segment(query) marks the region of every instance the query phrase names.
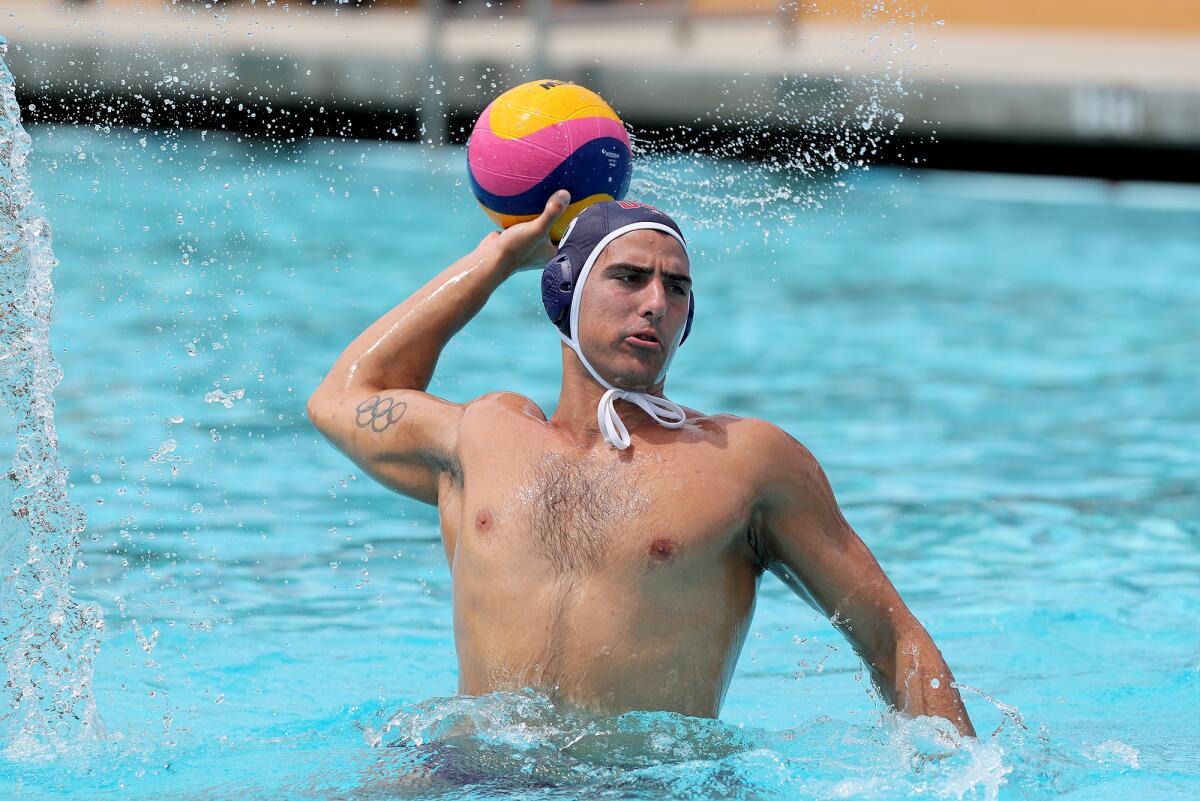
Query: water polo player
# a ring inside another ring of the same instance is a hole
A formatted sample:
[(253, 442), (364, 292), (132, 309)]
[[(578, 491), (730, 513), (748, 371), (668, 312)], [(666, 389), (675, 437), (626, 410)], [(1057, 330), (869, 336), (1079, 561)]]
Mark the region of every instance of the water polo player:
[[(570, 200), (563, 191), (551, 198), (540, 217), (493, 234), (353, 340), (308, 402), (309, 417), (324, 435), (382, 485), (436, 506), (453, 581), (453, 605), (460, 692), (473, 695), (530, 687), (594, 711), (663, 710), (698, 716), (717, 716), (750, 623), (761, 576), (769, 570), (838, 626), (865, 662), (884, 698), (904, 713), (948, 718), (963, 734), (974, 732), (943, 656), (841, 514), (820, 465), (804, 447), (770, 422), (681, 408), (663, 395), (670, 360), (689, 332), (695, 308), (685, 238), (670, 217), (648, 206), (618, 200), (591, 205), (572, 222), (555, 254), (545, 235)], [(502, 390), (465, 403), (450, 403), (425, 392), (442, 349), (511, 274), (543, 264), (542, 298), (561, 339), (563, 376), (558, 405), (550, 419), (528, 398)]]

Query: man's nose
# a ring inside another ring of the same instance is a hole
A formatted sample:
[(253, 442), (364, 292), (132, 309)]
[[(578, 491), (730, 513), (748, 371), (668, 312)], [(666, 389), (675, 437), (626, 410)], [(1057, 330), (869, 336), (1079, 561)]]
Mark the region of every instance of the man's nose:
[(648, 281), (643, 293), (641, 313), (642, 318), (659, 319), (666, 315), (667, 307), (666, 289), (660, 278), (656, 276)]

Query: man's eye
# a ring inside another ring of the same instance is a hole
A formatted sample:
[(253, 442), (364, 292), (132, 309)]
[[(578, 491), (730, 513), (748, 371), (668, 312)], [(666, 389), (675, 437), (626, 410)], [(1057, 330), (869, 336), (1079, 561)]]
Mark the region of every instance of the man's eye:
[(671, 286), (671, 290), (677, 294), (681, 296), (687, 296), (687, 290), (684, 286), (676, 284)]

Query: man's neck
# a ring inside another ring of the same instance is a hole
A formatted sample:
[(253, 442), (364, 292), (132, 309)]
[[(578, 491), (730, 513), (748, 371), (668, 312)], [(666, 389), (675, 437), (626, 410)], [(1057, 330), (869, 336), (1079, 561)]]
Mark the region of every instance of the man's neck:
[[(568, 433), (583, 446), (589, 447), (603, 440), (597, 420), (597, 409), (607, 388), (602, 385), (591, 375), (573, 350), (563, 345), (563, 376), (558, 405), (550, 421), (553, 425)], [(638, 406), (623, 400), (617, 400), (615, 409), (632, 433), (644, 424), (655, 424)], [(648, 395), (663, 396), (664, 383), (660, 383), (641, 391)]]

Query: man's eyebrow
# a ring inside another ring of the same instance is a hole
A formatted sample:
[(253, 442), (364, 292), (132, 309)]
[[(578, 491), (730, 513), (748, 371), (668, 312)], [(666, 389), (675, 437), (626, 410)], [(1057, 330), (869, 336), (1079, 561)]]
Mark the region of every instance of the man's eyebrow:
[[(612, 271), (623, 270), (643, 275), (653, 275), (655, 271), (651, 268), (635, 264), (618, 262), (604, 266), (605, 271)], [(689, 276), (679, 273), (667, 271), (663, 271), (663, 275), (668, 279), (689, 286), (692, 284), (692, 280)]]

